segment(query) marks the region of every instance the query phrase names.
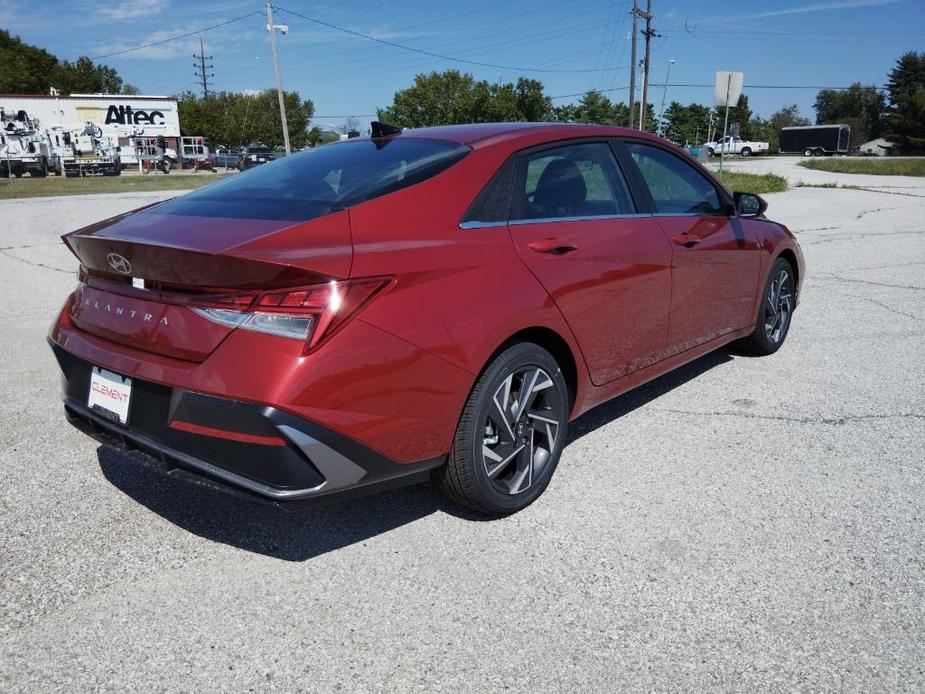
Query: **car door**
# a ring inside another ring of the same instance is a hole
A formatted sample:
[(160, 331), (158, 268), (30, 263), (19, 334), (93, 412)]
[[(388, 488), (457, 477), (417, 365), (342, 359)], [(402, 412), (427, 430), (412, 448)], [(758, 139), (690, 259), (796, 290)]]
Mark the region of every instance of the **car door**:
[(639, 213), (625, 178), (618, 165), (609, 141), (575, 141), (571, 143), (531, 150), (518, 156), (514, 167), (508, 228), (521, 259), (545, 287), (570, 326), (588, 366), (593, 384), (604, 384), (663, 358), (666, 341), (670, 298), (670, 243), (650, 213)]
[(656, 220), (672, 243), (671, 282), (671, 302), (667, 350), (669, 354), (676, 354), (751, 324), (760, 268), (760, 246), (756, 235), (736, 216), (731, 199), (685, 156), (653, 143), (626, 140), (622, 145), (624, 156), (648, 194)]

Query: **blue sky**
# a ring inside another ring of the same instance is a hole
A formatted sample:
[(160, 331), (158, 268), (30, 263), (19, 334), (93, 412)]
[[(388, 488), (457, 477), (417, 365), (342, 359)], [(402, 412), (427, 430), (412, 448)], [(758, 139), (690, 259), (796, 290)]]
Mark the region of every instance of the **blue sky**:
[[(485, 67), (450, 61), (381, 44), (311, 22), (280, 9), (274, 21), (289, 25), (289, 33), (278, 40), (285, 86), (316, 102), (317, 123), (339, 125), (351, 114), (366, 122), (377, 107), (389, 104), (394, 91), (409, 85), (418, 72), (455, 68), (473, 73), (479, 79), (512, 81), (522, 74), (542, 80), (551, 96), (622, 87), (628, 84), (630, 2), (610, 0), (528, 0), (453, 2), (420, 2), (409, 0), (358, 0), (341, 4), (278, 0), (279, 7), (377, 38), (460, 59), (497, 66)], [(925, 0), (783, 0), (779, 2), (654, 0), (655, 27), (661, 35), (653, 41), (651, 99), (658, 109), (668, 59), (676, 60), (671, 73), (671, 84), (712, 84), (717, 69), (744, 71), (746, 85), (799, 85), (844, 86), (855, 80), (882, 85), (897, 56), (908, 50), (925, 50)], [(64, 58), (104, 55), (207, 27), (264, 9), (260, 0), (1, 0), (0, 26)], [(235, 91), (258, 90), (275, 85), (264, 16), (254, 15), (202, 33), (206, 53), (213, 55), (215, 88)], [(192, 57), (199, 47), (199, 34), (102, 59), (147, 94), (169, 94), (196, 87)], [(765, 117), (784, 104), (795, 103), (811, 118), (814, 89), (761, 89), (745, 87), (753, 109)], [(711, 102), (713, 88), (669, 86), (668, 100)], [(626, 100), (626, 89), (609, 93), (616, 100)]]

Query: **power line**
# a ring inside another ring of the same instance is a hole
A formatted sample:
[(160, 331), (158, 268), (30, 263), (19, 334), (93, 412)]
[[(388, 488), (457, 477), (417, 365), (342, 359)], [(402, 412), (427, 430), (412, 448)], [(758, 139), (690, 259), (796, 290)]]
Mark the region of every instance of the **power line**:
[(408, 51), (444, 60), (482, 67), (523, 72), (546, 73), (582, 73), (599, 72), (598, 68), (565, 69), (543, 68), (528, 68), (476, 61), (449, 56), (375, 37), (311, 17), (276, 5), (276, 9), (319, 25), (382, 44)]
[[(745, 84), (742, 89), (801, 89), (824, 90), (842, 91), (850, 89), (855, 85), (847, 86), (826, 86), (804, 85), (753, 85)], [(708, 88), (712, 89), (716, 85), (705, 83), (700, 84), (690, 83), (673, 83), (669, 86), (673, 88), (677, 87), (698, 88)], [(579, 96), (583, 96), (588, 92), (577, 92), (569, 94), (550, 96), (549, 98), (554, 100)], [(625, 91), (629, 89), (628, 85), (607, 89), (595, 90), (602, 93), (606, 92)], [(877, 91), (887, 91), (888, 87), (884, 86), (870, 85), (861, 85), (861, 89), (873, 89)]]
[(255, 11), (250, 13), (219, 23), (202, 28), (182, 34), (151, 42), (141, 45), (91, 57), (90, 60), (96, 60), (124, 54), (147, 48), (164, 44), (176, 40), (189, 37), (207, 31), (234, 23), (255, 15), (262, 15), (261, 11)]

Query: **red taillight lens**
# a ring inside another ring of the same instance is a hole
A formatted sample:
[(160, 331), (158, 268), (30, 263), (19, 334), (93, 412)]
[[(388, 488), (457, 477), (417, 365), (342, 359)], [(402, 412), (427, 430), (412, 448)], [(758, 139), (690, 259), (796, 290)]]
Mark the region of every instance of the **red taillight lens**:
[(205, 306), (197, 302), (196, 312), (208, 319), (226, 325), (305, 341), (308, 349), (314, 348), (325, 336), (330, 335), (391, 281), (387, 278), (366, 279), (345, 281), (332, 281), (325, 284), (282, 291), (263, 292), (254, 300), (253, 295), (243, 297), (240, 305), (231, 305), (210, 298)]

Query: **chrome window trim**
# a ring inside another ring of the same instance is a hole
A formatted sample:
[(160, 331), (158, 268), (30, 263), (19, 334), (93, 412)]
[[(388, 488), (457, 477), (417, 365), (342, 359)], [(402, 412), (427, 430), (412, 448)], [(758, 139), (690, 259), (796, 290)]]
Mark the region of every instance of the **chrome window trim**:
[(622, 219), (652, 217), (651, 213), (630, 213), (606, 215), (567, 216), (559, 217), (535, 218), (511, 220), (507, 221), (509, 225), (518, 225), (538, 223), (567, 222), (595, 221), (602, 220)]
[(464, 222), (458, 226), (462, 229), (474, 229), (498, 227), (510, 225), (519, 225), (543, 223), (566, 222), (598, 221), (602, 220), (625, 219), (651, 217), (655, 215), (646, 211), (645, 213), (631, 213), (607, 215), (595, 215), (536, 218), (509, 220), (505, 222), (480, 222), (476, 221)]
[(728, 219), (734, 217), (720, 212), (714, 213), (690, 213), (692, 212), (678, 213), (665, 212), (663, 213), (653, 213), (652, 216), (657, 217), (719, 217)]

